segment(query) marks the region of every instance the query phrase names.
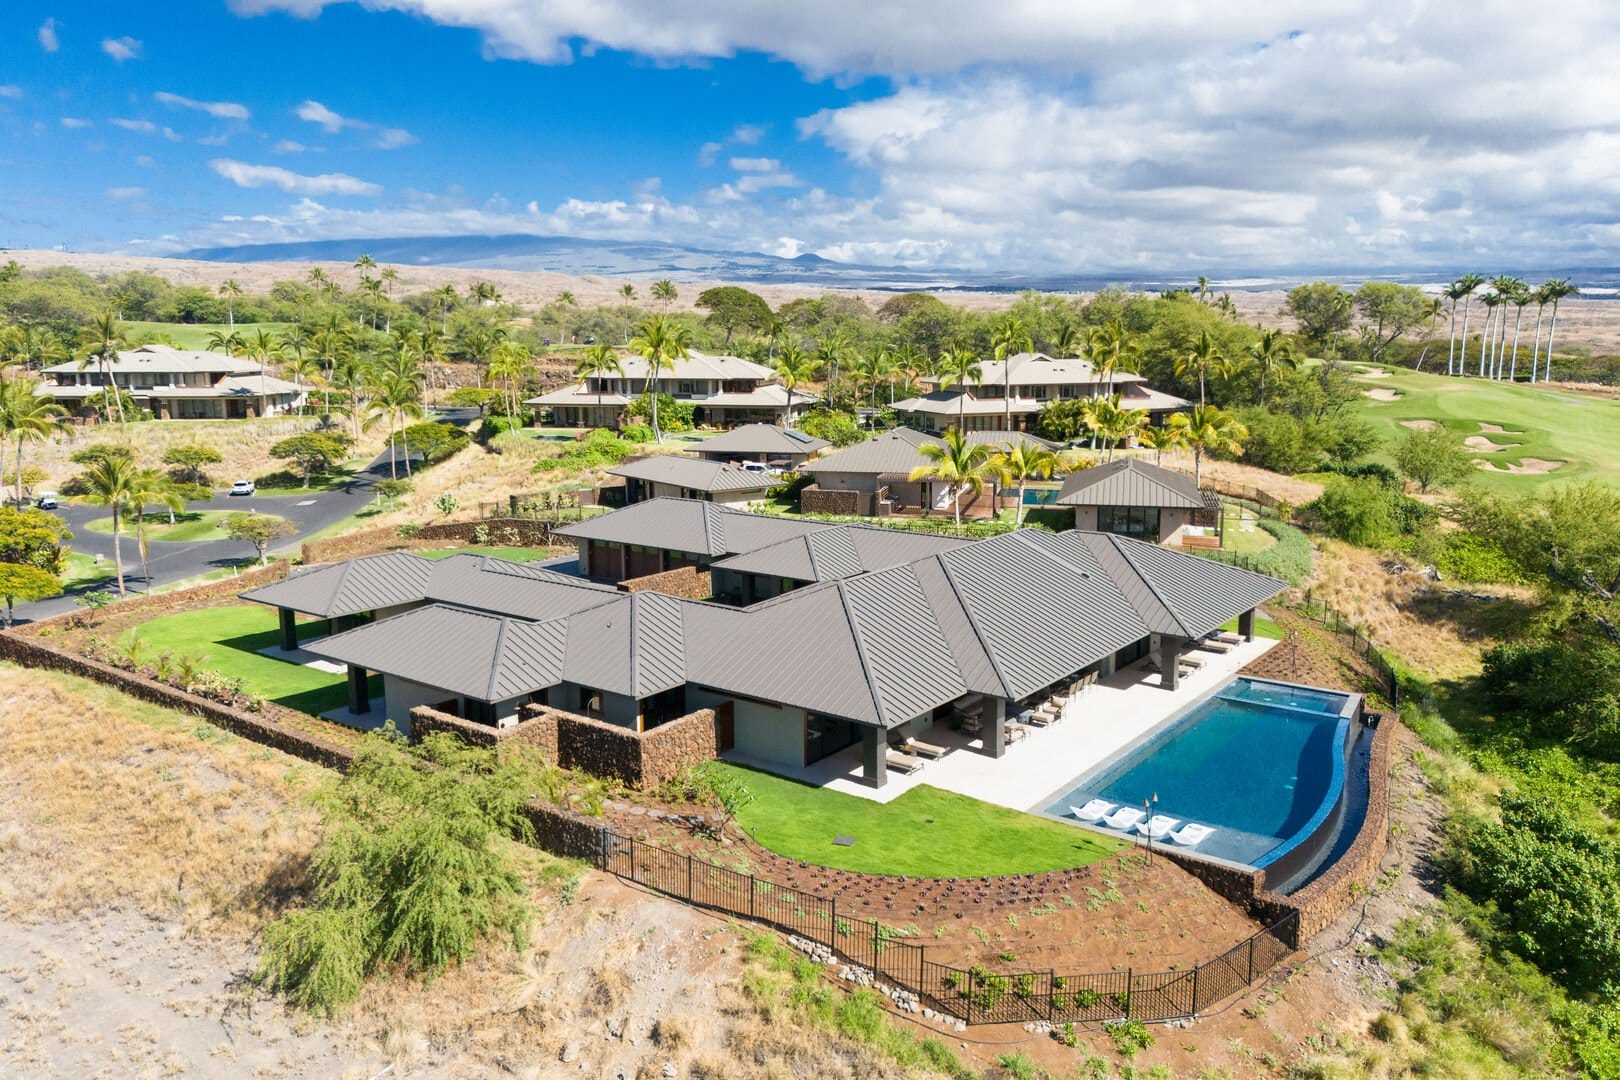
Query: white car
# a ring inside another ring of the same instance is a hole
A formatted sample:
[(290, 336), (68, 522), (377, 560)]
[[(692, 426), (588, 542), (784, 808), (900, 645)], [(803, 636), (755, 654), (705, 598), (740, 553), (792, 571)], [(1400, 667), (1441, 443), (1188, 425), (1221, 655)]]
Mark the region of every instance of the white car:
[(250, 480), (240, 480), (233, 482), (228, 495), (235, 496), (249, 496), (254, 495), (256, 491), (256, 487), (254, 482)]
[(47, 491), (38, 494), (35, 504), (38, 509), (49, 510), (54, 510), (58, 509), (58, 497), (56, 493)]

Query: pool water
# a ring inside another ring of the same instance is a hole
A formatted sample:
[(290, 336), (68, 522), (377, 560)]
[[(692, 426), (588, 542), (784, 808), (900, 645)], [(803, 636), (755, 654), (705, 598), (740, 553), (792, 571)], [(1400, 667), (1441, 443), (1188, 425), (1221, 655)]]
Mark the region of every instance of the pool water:
[(1054, 504), (1061, 493), (1059, 488), (1025, 488), (1023, 501), (1025, 506), (1048, 506)]
[(1096, 798), (1135, 808), (1158, 796), (1152, 812), (1217, 829), (1191, 851), (1251, 865), (1264, 865), (1315, 821), (1342, 781), (1344, 722), (1351, 695), (1240, 677), (1177, 717), (1154, 737), (1097, 768), (1043, 808), (1045, 813), (1074, 820), (1071, 809)]

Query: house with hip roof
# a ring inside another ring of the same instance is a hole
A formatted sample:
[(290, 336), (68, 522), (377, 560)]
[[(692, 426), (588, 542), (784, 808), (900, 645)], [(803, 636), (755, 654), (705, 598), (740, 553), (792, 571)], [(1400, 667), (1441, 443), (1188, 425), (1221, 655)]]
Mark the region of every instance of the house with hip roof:
[[(777, 382), (771, 368), (737, 357), (712, 355), (694, 351), (657, 372), (651, 389), (693, 406), (693, 421), (697, 426), (726, 427), (752, 423), (789, 424), (818, 398), (795, 389), (789, 409), (788, 391)], [(524, 401), (535, 410), (538, 427), (616, 427), (626, 406), (647, 391), (648, 362), (635, 355), (620, 356), (622, 371), (596, 376)]]
[(131, 395), (138, 409), (149, 409), (154, 419), (237, 419), (280, 415), (302, 408), (306, 393), (298, 385), (265, 373), (258, 363), (220, 353), (181, 350), (155, 343), (119, 352), (105, 368), (94, 358), (86, 364), (67, 362), (43, 368), (44, 380), (36, 391), (75, 412), (84, 408), (85, 401), (113, 385)]

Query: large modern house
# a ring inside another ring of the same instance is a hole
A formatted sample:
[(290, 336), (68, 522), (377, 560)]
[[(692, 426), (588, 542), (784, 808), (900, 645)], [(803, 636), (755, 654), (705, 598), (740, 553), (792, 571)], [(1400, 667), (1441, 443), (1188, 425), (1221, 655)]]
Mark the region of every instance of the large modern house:
[(706, 460), (724, 462), (757, 461), (776, 468), (797, 469), (816, 453), (826, 450), (831, 444), (795, 429), (768, 424), (746, 424), (702, 441), (693, 451)]
[[(787, 389), (778, 384), (771, 369), (738, 357), (710, 355), (695, 351), (659, 372), (653, 383), (654, 390), (694, 406), (693, 422), (700, 426), (725, 427), (753, 423), (791, 424)], [(537, 425), (560, 427), (615, 427), (626, 405), (646, 391), (647, 361), (635, 356), (623, 356), (620, 361), (623, 373), (595, 376), (525, 401), (535, 410)], [(794, 417), (818, 399), (796, 390), (791, 403)]]
[[(809, 499), (813, 505), (820, 496), (840, 512), (869, 516), (923, 508), (949, 512), (951, 495), (944, 484), (910, 478), (914, 469), (929, 464), (920, 447), (943, 444), (939, 437), (907, 428), (896, 428), (868, 440), (818, 458), (801, 468), (816, 480)], [(987, 429), (967, 431), (967, 442), (999, 448), (1007, 443), (1027, 442), (1052, 450), (1057, 444), (1023, 432)], [(844, 505), (835, 506), (838, 496), (817, 493), (848, 492)], [(963, 496), (964, 509), (974, 501), (971, 497)]]
[(780, 482), (766, 471), (752, 471), (733, 464), (699, 459), (673, 454), (654, 454), (627, 461), (606, 471), (625, 480), (625, 503), (631, 504), (663, 496), (703, 500), (732, 505), (741, 505), (765, 499), (770, 488)]
[(1152, 542), (1169, 542), (1181, 536), (1189, 527), (1212, 525), (1220, 518), (1220, 500), (1214, 495), (1205, 496), (1191, 477), (1128, 457), (1070, 473), (1065, 479), (1054, 505), (1075, 508), (1075, 529), (1118, 534)]
[(100, 393), (111, 382), (133, 396), (137, 408), (149, 409), (155, 419), (231, 419), (272, 416), (296, 410), (303, 404), (304, 392), (295, 384), (264, 373), (257, 363), (220, 353), (178, 350), (162, 344), (150, 344), (119, 352), (105, 370), (95, 360), (83, 366), (73, 361), (43, 368), (45, 379), (38, 392), (75, 411), (88, 399)]
[(893, 408), (909, 423), (926, 431), (941, 432), (959, 424), (966, 430), (1029, 429), (1036, 415), (1050, 402), (1083, 399), (1111, 393), (1119, 395), (1121, 406), (1147, 412), (1151, 424), (1160, 425), (1169, 414), (1192, 404), (1184, 399), (1154, 390), (1136, 373), (1116, 372), (1106, 379), (1087, 361), (1025, 352), (1005, 360), (982, 362), (980, 379), (945, 386), (944, 376), (927, 376), (921, 381), (931, 389), (917, 396), (895, 402)]
[[(365, 712), (368, 673), (382, 675), (387, 715), (403, 723), (416, 705), (430, 705), (477, 723), (505, 726), (531, 701), (642, 733), (701, 708), (730, 707), (735, 752), (753, 763), (790, 773), (859, 743), (865, 783), (885, 785), (892, 738), (922, 735), (937, 723), (972, 722), (985, 755), (1003, 755), (1010, 720), (1088, 675), (1106, 676), (1151, 656), (1162, 673), (1142, 675), (1174, 690), (1185, 650), (1231, 619), (1252, 638), (1254, 609), (1286, 587), (1283, 581), (1114, 534), (1022, 530), (975, 542), (855, 526), (765, 518), (699, 501), (657, 499), (565, 529), (581, 545), (578, 567), (550, 569), (466, 553), (433, 564), (421, 582), (418, 567), (406, 563), (379, 571), (312, 570), (243, 594), (245, 599), (310, 613), (372, 604), (398, 612), (302, 645), (309, 654), (349, 666), (352, 710)], [(656, 572), (674, 562), (711, 574), (711, 597), (691, 599), (591, 580)]]

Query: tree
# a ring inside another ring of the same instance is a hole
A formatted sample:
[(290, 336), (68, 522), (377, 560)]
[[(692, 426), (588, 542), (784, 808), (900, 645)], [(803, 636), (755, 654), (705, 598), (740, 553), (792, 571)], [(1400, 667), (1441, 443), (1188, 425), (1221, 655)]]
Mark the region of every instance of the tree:
[[(110, 388), (115, 386), (112, 365), (116, 359), (118, 350), (128, 345), (123, 327), (111, 312), (104, 312), (95, 319), (92, 325), (85, 332), (85, 340), (89, 351), (79, 365), (81, 369), (93, 361), (100, 367), (103, 379), (102, 386)], [(125, 419), (122, 395), (114, 394), (110, 402), (121, 424)], [(108, 415), (110, 420), (114, 412), (110, 411)]]
[(556, 300), (558, 311), (558, 328), (560, 343), (568, 344), (569, 336), (564, 318), (564, 312), (577, 306), (577, 299), (571, 290), (562, 290)]
[(1181, 432), (1177, 428), (1169, 426), (1147, 427), (1141, 435), (1142, 445), (1155, 451), (1155, 464), (1161, 463), (1163, 451), (1181, 448), (1183, 444)]
[(111, 512), (115, 559), (115, 574), (120, 597), (127, 595), (123, 565), (121, 544), (122, 510), (129, 502), (137, 469), (132, 456), (109, 455), (91, 464), (84, 475), (88, 498), (92, 503), (108, 507)]
[(487, 374), (491, 382), (505, 382), (507, 390), (506, 399), (508, 421), (514, 420), (518, 412), (517, 405), (518, 386), (525, 375), (532, 370), (532, 360), (527, 348), (515, 342), (505, 341), (495, 347), (489, 358)]
[(12, 627), (14, 616), (14, 603), (19, 601), (27, 603), (62, 594), (62, 583), (57, 575), (30, 565), (13, 563), (0, 563), (0, 596), (4, 597), (6, 605), (4, 623), (6, 628)]
[(304, 487), (308, 487), (312, 476), (326, 474), (349, 453), (354, 442), (346, 436), (332, 431), (302, 433), (279, 441), (270, 447), (269, 456), (278, 460), (290, 460), (303, 475)]
[(1369, 362), (1380, 362), (1388, 348), (1394, 341), (1423, 326), (1429, 321), (1431, 307), (1427, 296), (1419, 288), (1387, 282), (1369, 281), (1360, 286), (1354, 295), (1354, 305), (1364, 320), (1360, 328), (1360, 334)]
[[(688, 357), (690, 332), (684, 325), (672, 322), (664, 315), (654, 315), (643, 321), (630, 347), (646, 364), (647, 372), (644, 392), (650, 402), (650, 418), (655, 442), (662, 442), (662, 436), (658, 420), (658, 397), (654, 392), (655, 382), (661, 371), (673, 367), (675, 361)], [(675, 288), (666, 281), (659, 281), (654, 288), (655, 297), (659, 295), (659, 286), (668, 284), (671, 299)]]
[[(369, 417), (363, 426), (368, 430), (384, 418), (388, 421), (391, 479), (397, 479), (397, 459), (393, 437), (394, 430), (408, 419), (419, 419), (424, 415), (421, 405), (421, 388), (419, 380), (411, 371), (385, 371), (376, 384), (367, 406)], [(411, 475), (410, 452), (407, 444), (404, 448), (406, 459), (406, 476)]]
[(440, 330), (441, 334), (448, 334), (448, 315), (457, 305), (459, 298), (454, 285), (447, 284), (435, 290), (430, 294), (433, 303), (438, 311), (441, 322)]
[(946, 430), (942, 443), (929, 443), (918, 447), (918, 452), (929, 462), (910, 470), (909, 479), (913, 481), (925, 480), (944, 484), (951, 499), (957, 533), (961, 533), (960, 495), (964, 491), (980, 492), (992, 468), (993, 451), (989, 445), (970, 443), (959, 429)]
[(1559, 302), (1563, 298), (1580, 295), (1579, 289), (1565, 279), (1555, 279), (1544, 283), (1540, 290), (1548, 299), (1552, 306), (1547, 339), (1544, 381), (1551, 381), (1552, 368), (1553, 346)]
[[(611, 375), (616, 375), (621, 379), (625, 377), (624, 368), (617, 352), (604, 342), (600, 342), (589, 347), (574, 367), (574, 376), (579, 379), (581, 388), (585, 388), (591, 379), (604, 379)], [(600, 412), (602, 405), (603, 392), (599, 383), (597, 393), (598, 407)]]
[(478, 281), (468, 287), (468, 298), (482, 307), (489, 307), (498, 303), (501, 299), (501, 293), (493, 284), (486, 281)]
[(939, 386), (943, 390), (959, 384), (959, 415), (957, 429), (962, 430), (965, 425), (965, 405), (969, 383), (977, 384), (982, 378), (982, 368), (975, 354), (968, 347), (957, 347), (941, 354), (938, 361)]
[(228, 322), (228, 327), (234, 332), (234, 301), (244, 295), (242, 287), (235, 279), (228, 279), (218, 287), (218, 293), (226, 299)]
[(1450, 301), (1450, 310), (1448, 333), (1448, 376), (1455, 374), (1456, 333), (1456, 309), (1457, 301), (1463, 299), (1472, 293), (1474, 287), (1467, 287), (1462, 279), (1445, 286), (1442, 295)]
[(1382, 547), (1392, 542), (1399, 531), (1395, 506), (1396, 499), (1405, 498), (1372, 478), (1334, 476), (1328, 479), (1322, 494), (1305, 507), (1317, 517), (1326, 532), (1337, 539), (1362, 547)]
[(17, 564), (30, 566), (56, 575), (63, 569), (67, 552), (65, 545), (72, 537), (67, 525), (59, 516), (40, 510), (0, 506), (0, 564)]
[(142, 569), (142, 576), (146, 583), (146, 591), (150, 596), (152, 585), (148, 565), (148, 546), (145, 515), (146, 506), (154, 504), (166, 507), (169, 511), (170, 523), (174, 521), (174, 512), (184, 507), (184, 501), (174, 489), (168, 478), (155, 468), (143, 468), (135, 471), (130, 480), (127, 493), (128, 505), (134, 514), (138, 548)]
[(1206, 452), (1219, 452), (1241, 454), (1243, 450), (1241, 441), (1248, 436), (1247, 428), (1233, 416), (1213, 406), (1199, 405), (1186, 412), (1175, 413), (1170, 418), (1170, 425), (1177, 429), (1182, 444), (1193, 451), (1195, 459), (1195, 484), (1201, 484), (1201, 461)]
[(1419, 486), (1420, 492), (1428, 492), (1431, 488), (1449, 486), (1471, 475), (1475, 468), (1474, 462), (1458, 436), (1444, 427), (1437, 426), (1407, 431), (1394, 453), (1395, 465), (1402, 475)]
[(52, 434), (66, 429), (62, 419), (67, 411), (52, 402), (50, 398), (37, 394), (38, 382), (31, 378), (0, 380), (0, 449), (5, 439), (14, 441), (16, 462), (16, 499), (23, 499), (23, 450), (25, 442), (42, 442)]
[(740, 329), (758, 331), (766, 326), (771, 318), (770, 306), (762, 297), (752, 291), (736, 286), (719, 286), (705, 290), (697, 297), (696, 306), (709, 312), (708, 321), (725, 329), (724, 347), (729, 347), (735, 330)]
[(1027, 324), (1016, 316), (1009, 313), (999, 317), (993, 323), (991, 329), (991, 344), (995, 360), (1003, 365), (1004, 430), (1011, 430), (1010, 409), (1011, 394), (1010, 379), (1013, 356), (1023, 352), (1032, 352), (1034, 347), (1032, 337)]
[(1003, 444), (1001, 451), (993, 458), (993, 466), (1002, 483), (1017, 488), (1018, 497), (1014, 527), (1021, 527), (1025, 514), (1024, 494), (1029, 480), (1050, 478), (1061, 465), (1058, 456), (1050, 450), (1022, 438), (1015, 443), (1010, 441)]
[(651, 288), (652, 297), (663, 305), (663, 314), (667, 315), (669, 307), (678, 297), (677, 286), (668, 278), (656, 281)]
[(249, 543), (254, 547), (261, 565), (267, 565), (267, 551), (270, 544), (280, 538), (296, 535), (299, 528), (293, 523), (277, 516), (244, 513), (232, 515), (219, 524), (231, 538)]
[(1481, 275), (1470, 273), (1459, 277), (1452, 287), (1461, 291), (1464, 302), (1464, 311), (1459, 352), (1458, 375), (1467, 375), (1468, 324), (1473, 294), (1486, 281)]
[(1248, 345), (1248, 355), (1254, 361), (1259, 372), (1258, 403), (1263, 405), (1265, 401), (1266, 380), (1273, 367), (1291, 368), (1297, 365), (1297, 360), (1285, 336), (1278, 330), (1264, 330), (1259, 341)]
[(1508, 376), (1509, 382), (1516, 382), (1517, 359), (1520, 331), (1524, 307), (1533, 301), (1533, 296), (1523, 281), (1515, 281), (1515, 285), (1509, 295), (1509, 301), (1515, 306), (1515, 312)]
[(783, 426), (791, 426), (793, 421), (792, 410), (794, 393), (798, 386), (814, 377), (817, 366), (816, 361), (796, 343), (790, 342), (782, 351), (773, 369), (780, 383), (787, 392), (787, 405), (784, 415)]
[(1354, 301), (1351, 294), (1328, 281), (1299, 285), (1286, 294), (1285, 310), (1296, 319), (1301, 336), (1318, 351), (1326, 350), (1335, 337), (1349, 328), (1354, 314)]
[(1189, 351), (1177, 357), (1174, 363), (1175, 374), (1180, 378), (1196, 378), (1199, 391), (1199, 403), (1201, 407), (1207, 402), (1206, 389), (1207, 376), (1226, 360), (1215, 339), (1206, 330), (1200, 332), (1198, 340)]

